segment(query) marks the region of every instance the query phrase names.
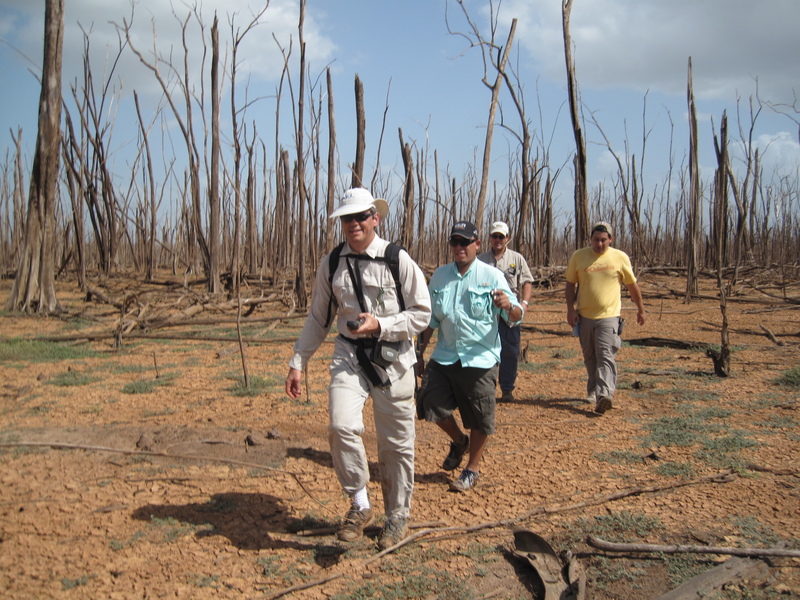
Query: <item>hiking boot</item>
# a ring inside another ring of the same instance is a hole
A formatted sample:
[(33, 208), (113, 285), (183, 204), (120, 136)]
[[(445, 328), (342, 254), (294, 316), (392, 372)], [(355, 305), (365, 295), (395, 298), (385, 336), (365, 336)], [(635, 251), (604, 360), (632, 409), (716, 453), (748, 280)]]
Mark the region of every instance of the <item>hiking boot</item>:
[(499, 398), (499, 402), (505, 403), (506, 402), (513, 402), (514, 400), (513, 390), (504, 390), (500, 399)]
[(345, 542), (354, 542), (362, 537), (364, 528), (373, 522), (373, 513), (371, 508), (365, 509), (359, 509), (354, 503), (345, 516), (344, 522), (339, 528), (336, 534), (339, 540)]
[(602, 414), (613, 407), (611, 399), (605, 396), (600, 396), (597, 401), (595, 408), (595, 413)]
[(378, 545), (382, 551), (397, 544), (407, 537), (408, 533), (407, 519), (402, 517), (390, 517), (387, 520), (379, 536)]
[(593, 392), (588, 393), (584, 401), (587, 404), (595, 405), (597, 401), (597, 396), (595, 391), (591, 391)]
[(442, 469), (449, 471), (455, 470), (460, 464), (464, 455), (469, 448), (469, 436), (465, 435), (461, 443), (451, 442), (449, 452), (442, 464)]
[(466, 468), (462, 472), (458, 479), (450, 483), (449, 489), (453, 491), (464, 492), (476, 486), (479, 478), (479, 473)]

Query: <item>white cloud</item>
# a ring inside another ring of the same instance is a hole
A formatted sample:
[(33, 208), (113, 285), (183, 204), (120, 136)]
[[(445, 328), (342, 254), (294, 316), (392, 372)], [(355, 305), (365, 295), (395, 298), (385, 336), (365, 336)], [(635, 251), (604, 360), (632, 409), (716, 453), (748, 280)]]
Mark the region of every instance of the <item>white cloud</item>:
[[(800, 37), (797, 33), (797, 25), (800, 21), (800, 3), (795, 0), (638, 0), (582, 0), (573, 4), (570, 29), (574, 45), (573, 54), (580, 84), (584, 87), (622, 87), (642, 92), (649, 89), (674, 94), (685, 94), (688, 57), (692, 57), (695, 94), (702, 98), (731, 98), (736, 90), (745, 95), (755, 88), (754, 81), (757, 77), (761, 93), (770, 99), (786, 98), (795, 82), (800, 81)], [(503, 21), (508, 24), (513, 16), (518, 18), (517, 41), (525, 47), (546, 77), (559, 81), (565, 78), (561, 18), (561, 3), (550, 0), (508, 0), (502, 4)]]
[[(203, 33), (199, 20), (193, 17), (187, 20), (186, 32), (190, 69), (200, 69), (204, 44), (208, 49), (205, 67), (207, 81), (210, 68), (210, 31), (215, 12), (219, 19), (219, 34), (222, 51), (230, 54), (233, 31), (243, 31), (267, 0), (205, 0), (198, 3), (161, 0), (139, 0), (132, 4), (102, 0), (69, 0), (65, 7), (64, 64), (63, 82), (68, 86), (77, 80), (81, 84), (84, 47), (84, 32), (90, 33), (91, 63), (96, 85), (111, 65), (125, 36), (118, 28), (126, 22), (130, 25), (131, 43), (149, 60), (153, 60), (154, 50), (163, 58), (170, 58), (180, 71), (183, 59), (182, 30), (183, 23), (195, 7), (202, 21)], [(288, 53), (292, 39), (292, 60), (299, 60), (298, 37), (298, 3), (294, 0), (271, 0), (257, 27), (249, 32), (239, 48), (239, 81), (252, 77), (264, 81), (276, 81), (284, 64), (277, 43), (280, 43)], [(43, 2), (23, 2), (19, 0), (1, 0), (0, 5), (0, 31), (8, 44), (30, 58), (30, 65), (38, 70), (41, 60), (44, 11)], [(157, 91), (154, 77), (130, 51), (124, 51), (116, 68), (116, 76), (126, 91)], [(321, 35), (315, 19), (307, 14), (304, 26), (304, 35), (307, 41), (307, 61), (321, 65), (330, 60), (334, 45)]]

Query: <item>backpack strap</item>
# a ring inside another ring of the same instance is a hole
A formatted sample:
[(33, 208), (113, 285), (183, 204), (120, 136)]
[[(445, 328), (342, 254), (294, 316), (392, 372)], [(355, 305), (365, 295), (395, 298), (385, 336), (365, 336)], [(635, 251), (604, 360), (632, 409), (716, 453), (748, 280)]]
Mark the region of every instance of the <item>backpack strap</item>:
[(329, 284), (331, 291), (325, 323), (326, 328), (331, 325), (333, 313), (333, 306), (336, 302), (332, 289), (332, 283), (334, 275), (338, 267), (339, 258), (345, 242), (340, 242), (331, 252), (329, 256)]
[(394, 242), (390, 242), (385, 250), (384, 259), (386, 261), (395, 282), (396, 292), (401, 312), (406, 309), (402, 290), (402, 284), (399, 271), (399, 258), (400, 252), (404, 248)]
[[(381, 261), (385, 262), (389, 268), (395, 282), (396, 294), (401, 312), (406, 310), (405, 302), (402, 291), (402, 284), (399, 271), (399, 259), (400, 251), (404, 249), (402, 246), (394, 242), (389, 242), (382, 257), (376, 257), (371, 260)], [(337, 269), (341, 253), (345, 243), (346, 242), (342, 242), (333, 249), (329, 256), (329, 284), (331, 288), (331, 295), (329, 301), (327, 314), (324, 326), (329, 327), (332, 321), (333, 305), (337, 303), (332, 291), (332, 283), (334, 275)]]

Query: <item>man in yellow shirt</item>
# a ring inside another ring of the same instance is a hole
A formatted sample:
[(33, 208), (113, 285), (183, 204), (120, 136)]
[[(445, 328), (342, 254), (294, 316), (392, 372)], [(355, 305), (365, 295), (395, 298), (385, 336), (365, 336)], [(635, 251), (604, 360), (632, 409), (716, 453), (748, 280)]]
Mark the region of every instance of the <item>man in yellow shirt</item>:
[(641, 326), (645, 321), (645, 311), (641, 294), (627, 254), (612, 247), (613, 229), (608, 222), (597, 222), (591, 229), (591, 245), (574, 252), (569, 262), (566, 273), (566, 288), (567, 320), (571, 327), (578, 326), (581, 346), (588, 376), (587, 387), (587, 402), (596, 403), (595, 412), (602, 414), (613, 407), (612, 399), (616, 388), (617, 370), (615, 355), (621, 345), (621, 298), (620, 283), (625, 284), (632, 300), (637, 307), (637, 321)]

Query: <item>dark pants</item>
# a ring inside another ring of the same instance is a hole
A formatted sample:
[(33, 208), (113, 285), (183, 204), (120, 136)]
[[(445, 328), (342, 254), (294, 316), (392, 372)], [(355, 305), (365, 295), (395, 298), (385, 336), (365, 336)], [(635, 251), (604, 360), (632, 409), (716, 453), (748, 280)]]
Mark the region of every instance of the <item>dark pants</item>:
[(499, 320), (499, 336), (501, 340), (501, 359), (499, 371), (499, 380), (501, 391), (512, 391), (515, 387), (515, 383), (517, 375), (521, 341), (521, 328), (518, 326), (511, 327), (501, 317)]

